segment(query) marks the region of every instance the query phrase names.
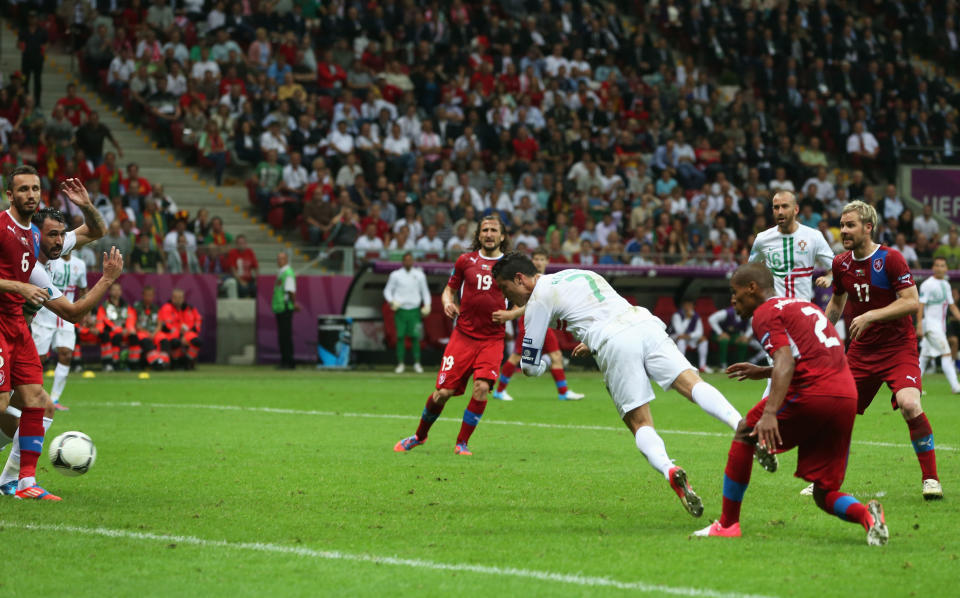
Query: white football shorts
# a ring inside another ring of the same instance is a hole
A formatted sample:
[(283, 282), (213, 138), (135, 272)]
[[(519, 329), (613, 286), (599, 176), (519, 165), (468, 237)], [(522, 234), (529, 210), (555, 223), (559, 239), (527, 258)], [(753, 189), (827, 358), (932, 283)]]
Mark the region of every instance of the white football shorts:
[(926, 330), (920, 344), (921, 350), (920, 357), (938, 357), (951, 353), (949, 343), (944, 332), (940, 330)]
[(664, 326), (659, 320), (652, 319), (634, 325), (610, 338), (596, 351), (595, 356), (607, 387), (621, 418), (627, 413), (653, 400), (655, 396), (650, 381), (654, 381), (666, 391), (681, 373), (690, 369), (695, 369), (679, 350), (673, 340), (666, 334)]
[(51, 348), (55, 348), (65, 347), (73, 350), (76, 343), (76, 333), (74, 325), (68, 322), (62, 327), (52, 327), (33, 325), (31, 327), (31, 332), (38, 353), (41, 358), (45, 357)]

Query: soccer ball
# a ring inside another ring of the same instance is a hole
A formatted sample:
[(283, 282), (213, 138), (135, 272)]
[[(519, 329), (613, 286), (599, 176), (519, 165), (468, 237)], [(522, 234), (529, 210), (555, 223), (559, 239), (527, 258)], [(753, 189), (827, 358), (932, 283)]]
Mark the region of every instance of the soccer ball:
[(57, 471), (67, 476), (78, 476), (87, 472), (93, 465), (96, 459), (96, 448), (90, 437), (79, 431), (67, 431), (54, 438), (49, 447), (48, 453), (51, 463)]

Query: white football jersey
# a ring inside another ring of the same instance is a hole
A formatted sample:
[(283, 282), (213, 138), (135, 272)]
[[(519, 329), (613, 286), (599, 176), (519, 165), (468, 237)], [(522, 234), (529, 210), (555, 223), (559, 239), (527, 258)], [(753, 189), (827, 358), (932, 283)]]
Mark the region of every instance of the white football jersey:
[(585, 343), (591, 350), (596, 351), (608, 339), (637, 323), (653, 319), (664, 327), (661, 321), (644, 308), (633, 306), (617, 293), (605, 278), (595, 272), (584, 270), (571, 269), (540, 276), (525, 308), (524, 320), (525, 332), (521, 356), (524, 364), (534, 366), (539, 364), (544, 340), (548, 329), (553, 323), (558, 328), (570, 332), (576, 339)]
[[(86, 273), (86, 264), (80, 259), (74, 258), (66, 261), (62, 257), (55, 260), (49, 260), (43, 267), (49, 276), (52, 284), (57, 289), (73, 303), (75, 299), (77, 288), (87, 288)], [(73, 327), (72, 323), (64, 321), (44, 306), (35, 316), (32, 325), (54, 328)], [(71, 231), (65, 234), (62, 255), (68, 254), (76, 245), (76, 235)]]
[(954, 303), (951, 286), (946, 280), (941, 280), (931, 276), (920, 285), (919, 292), (919, 302), (924, 305), (923, 316), (924, 331), (935, 331), (946, 334), (946, 319), (949, 305)]
[(782, 234), (776, 226), (766, 230), (757, 235), (748, 260), (765, 263), (773, 274), (776, 295), (782, 297), (800, 298), (809, 301), (813, 300), (813, 269), (817, 265), (831, 271), (834, 254), (823, 235), (819, 230), (797, 223), (798, 229), (793, 234)]

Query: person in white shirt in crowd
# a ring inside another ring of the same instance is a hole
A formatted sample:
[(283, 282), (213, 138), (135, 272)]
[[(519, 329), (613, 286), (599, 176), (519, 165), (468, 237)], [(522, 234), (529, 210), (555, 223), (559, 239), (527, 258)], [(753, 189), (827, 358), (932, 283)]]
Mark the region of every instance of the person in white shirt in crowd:
[(665, 477), (687, 511), (694, 517), (702, 516), (702, 502), (690, 485), (683, 469), (674, 465), (667, 453), (663, 441), (654, 429), (650, 404), (655, 398), (650, 380), (655, 380), (664, 389), (672, 388), (733, 430), (738, 426), (741, 416), (722, 394), (703, 380), (665, 333), (663, 323), (646, 309), (631, 305), (599, 274), (586, 270), (563, 270), (551, 275), (539, 274), (531, 259), (518, 253), (509, 253), (492, 268), (493, 277), (505, 296), (516, 305), (525, 308), (521, 365), (524, 375), (537, 376), (545, 372), (548, 363), (542, 357), (547, 330), (551, 322), (563, 320), (566, 328), (580, 343), (573, 351), (573, 356), (583, 356), (593, 351), (608, 390), (621, 418), (634, 436), (635, 444), (651, 465)]
[(344, 89), (339, 100), (334, 107), (332, 120), (335, 125), (342, 121), (346, 121), (348, 126), (348, 131), (357, 132), (357, 122), (361, 117), (360, 113), (352, 103), (353, 97), (352, 91), (348, 89)]
[(536, 200), (537, 194), (534, 184), (533, 177), (526, 173), (521, 179), (519, 183), (514, 190), (512, 197), (513, 206), (519, 206), (523, 197), (528, 195), (533, 200), (531, 203)]
[(387, 249), (392, 252), (397, 251), (413, 251), (416, 247), (415, 242), (410, 233), (410, 228), (405, 225), (398, 230), (397, 230), (388, 244)]
[(884, 223), (891, 218), (898, 219), (904, 210), (905, 206), (897, 194), (896, 190), (896, 186), (892, 184), (888, 184), (885, 189), (885, 194), (878, 204), (878, 215)]
[(411, 204), (407, 204), (405, 208), (403, 217), (396, 220), (393, 227), (393, 232), (396, 233), (404, 226), (408, 227), (411, 237), (415, 240), (420, 238), (423, 234), (424, 229), (420, 218), (416, 211), (416, 207)]
[(831, 200), (836, 194), (834, 184), (827, 179), (827, 169), (820, 166), (817, 170), (817, 175), (806, 180), (801, 188), (806, 189), (813, 185), (816, 189), (816, 197), (824, 202)]
[(203, 80), (206, 72), (211, 72), (215, 80), (219, 80), (221, 75), (220, 69), (218, 63), (210, 58), (210, 46), (201, 46), (200, 51), (200, 59), (194, 63), (191, 72), (191, 78), (201, 81)]
[(514, 204), (509, 194), (504, 189), (504, 183), (502, 178), (495, 178), (492, 189), (486, 194), (485, 203), (491, 205), (498, 211), (509, 214), (513, 212)]
[(345, 162), (340, 168), (335, 179), (335, 184), (340, 187), (352, 187), (357, 177), (361, 177), (364, 173), (362, 167), (358, 164), (354, 153), (350, 153), (346, 155)]
[(354, 151), (355, 145), (354, 137), (347, 131), (347, 121), (341, 120), (335, 126), (328, 136), (328, 156), (337, 156), (344, 157)]
[(390, 133), (383, 142), (383, 148), (388, 160), (388, 165), (392, 163), (397, 170), (403, 169), (404, 171), (412, 167), (415, 158), (412, 152), (412, 147), (410, 139), (403, 134), (401, 126), (395, 122), (392, 126)]
[(899, 251), (911, 269), (916, 269), (920, 268), (918, 255), (912, 246), (907, 244), (906, 236), (903, 232), (898, 232), (895, 237), (895, 242), (893, 247)]
[(283, 169), (282, 178), (280, 188), (283, 193), (300, 198), (301, 198), (309, 179), (309, 172), (301, 165), (301, 155), (297, 152), (290, 153), (290, 162)]
[(425, 234), (417, 240), (416, 247), (417, 250), (427, 255), (434, 255), (438, 256), (443, 255), (445, 248), (444, 242), (438, 235), (437, 226), (432, 224), (427, 226)]
[(458, 186), (453, 189), (451, 193), (451, 203), (456, 206), (461, 202), (464, 195), (466, 194), (471, 204), (478, 213), (483, 213), (491, 205), (488, 198), (484, 198), (479, 191), (469, 184), (469, 175), (464, 172), (459, 175)]
[(472, 126), (467, 125), (464, 129), (463, 133), (455, 140), (453, 147), (453, 152), (456, 159), (465, 161), (471, 160), (480, 154), (482, 148), (479, 140), (474, 131)]
[(940, 226), (933, 215), (933, 207), (929, 204), (925, 204), (923, 207), (922, 215), (914, 219), (914, 232), (917, 234), (923, 234), (930, 239), (935, 239), (940, 233)]
[(514, 245), (518, 247), (521, 243), (526, 246), (528, 250), (533, 250), (539, 246), (539, 241), (534, 231), (535, 222), (532, 220), (524, 220), (521, 230), (516, 233), (513, 238)]
[(520, 199), (519, 204), (514, 207), (512, 220), (521, 224), (527, 221), (535, 222), (537, 220), (538, 212), (537, 206), (533, 205), (533, 199), (528, 195), (523, 195)]
[(456, 232), (454, 236), (449, 239), (446, 244), (446, 250), (448, 254), (457, 254), (469, 250), (472, 245), (472, 239), (468, 232), (468, 227), (466, 223), (459, 223), (456, 228)]
[(617, 232), (618, 226), (609, 212), (608, 212), (603, 215), (602, 221), (596, 224), (595, 231), (596, 242), (600, 244), (602, 247), (606, 247), (608, 243), (608, 238), (611, 233)]
[(670, 334), (680, 352), (685, 355), (687, 350), (696, 348), (698, 355), (698, 367), (700, 372), (712, 373), (712, 369), (707, 366), (707, 360), (709, 345), (708, 340), (704, 333), (703, 323), (699, 315), (694, 311), (694, 302), (690, 300), (684, 300), (681, 304), (681, 309), (674, 313), (671, 319)]
[(786, 177), (786, 170), (782, 167), (777, 167), (775, 170), (775, 178), (768, 182), (767, 186), (770, 191), (775, 192), (782, 190), (795, 191), (794, 183)]
[(395, 121), (400, 128), (402, 135), (415, 144), (419, 137), (421, 132), (422, 126), (421, 122), (416, 112), (416, 104), (412, 103), (408, 106), (404, 115)]
[(354, 248), (356, 253), (359, 258), (366, 258), (375, 253), (378, 254), (383, 251), (384, 247), (383, 241), (377, 235), (377, 229), (375, 223), (369, 223), (365, 229), (364, 234), (359, 237), (354, 244)]
[(187, 221), (186, 217), (179, 217), (176, 221), (173, 229), (165, 235), (163, 242), (163, 251), (166, 253), (175, 253), (178, 249), (178, 237), (183, 234), (187, 243), (187, 251), (195, 253), (197, 248), (197, 240), (195, 234), (187, 229)]
[(414, 267), (414, 259), (412, 253), (408, 251), (402, 257), (402, 267), (390, 273), (384, 291), (384, 297), (393, 311), (397, 337), (396, 351), (397, 365), (395, 373), (404, 373), (405, 367), (406, 340), (410, 339), (414, 362), (413, 367), (416, 373), (424, 373), (420, 361), (420, 342), (423, 330), (422, 317), (426, 317), (431, 311), (432, 300), (424, 273), (420, 268)]
[(276, 121), (272, 121), (268, 126), (266, 131), (263, 132), (260, 137), (260, 150), (265, 153), (274, 150), (277, 152), (277, 161), (283, 164), (287, 163), (289, 159), (288, 154), (288, 142), (286, 136), (282, 133), (280, 123)]
[(848, 138), (846, 144), (847, 153), (861, 158), (867, 160), (873, 160), (877, 157), (880, 147), (878, 142), (873, 134), (866, 130), (863, 121), (857, 121), (854, 125), (854, 130)]

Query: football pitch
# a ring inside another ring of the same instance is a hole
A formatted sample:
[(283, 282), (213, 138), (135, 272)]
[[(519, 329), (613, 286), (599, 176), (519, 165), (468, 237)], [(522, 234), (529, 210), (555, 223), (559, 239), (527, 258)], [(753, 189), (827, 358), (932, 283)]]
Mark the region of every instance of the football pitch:
[[(202, 366), (195, 372), (154, 374), (148, 382), (126, 373), (100, 374), (90, 381), (71, 374), (64, 400), (72, 409), (58, 414), (48, 438), (70, 429), (88, 433), (98, 446), (98, 461), (88, 475), (70, 479), (55, 473), (43, 455), (39, 482), (65, 499), (60, 503), (5, 500), (0, 527), (7, 548), (32, 557), (21, 575), (6, 576), (0, 587), (14, 595), (139, 596), (393, 596), (397, 595), (554, 596), (935, 596), (956, 595), (960, 551), (960, 397), (950, 396), (943, 375), (927, 376), (924, 406), (933, 426), (946, 501), (925, 503), (920, 496), (920, 472), (901, 416), (890, 410), (886, 391), (857, 422), (844, 489), (863, 501), (880, 497), (892, 535), (886, 547), (868, 547), (862, 527), (826, 515), (798, 493), (806, 484), (792, 476), (796, 453), (782, 454), (780, 471), (772, 475), (755, 466), (743, 506), (742, 539), (688, 538), (720, 514), (722, 476), (731, 435), (725, 427), (676, 394), (659, 393), (651, 409), (670, 456), (685, 469), (705, 505), (704, 517), (693, 520), (635, 447), (595, 372), (569, 371), (570, 388), (588, 395), (582, 402), (557, 402), (552, 379), (515, 377), (509, 388), (514, 403), (491, 401), (471, 441), (472, 457), (455, 456), (453, 449), (466, 398), (452, 398), (425, 445), (405, 455), (392, 452), (394, 443), (413, 432), (436, 373), (395, 375), (381, 370), (338, 373)], [(707, 375), (743, 414), (760, 397), (762, 382), (739, 383)]]

